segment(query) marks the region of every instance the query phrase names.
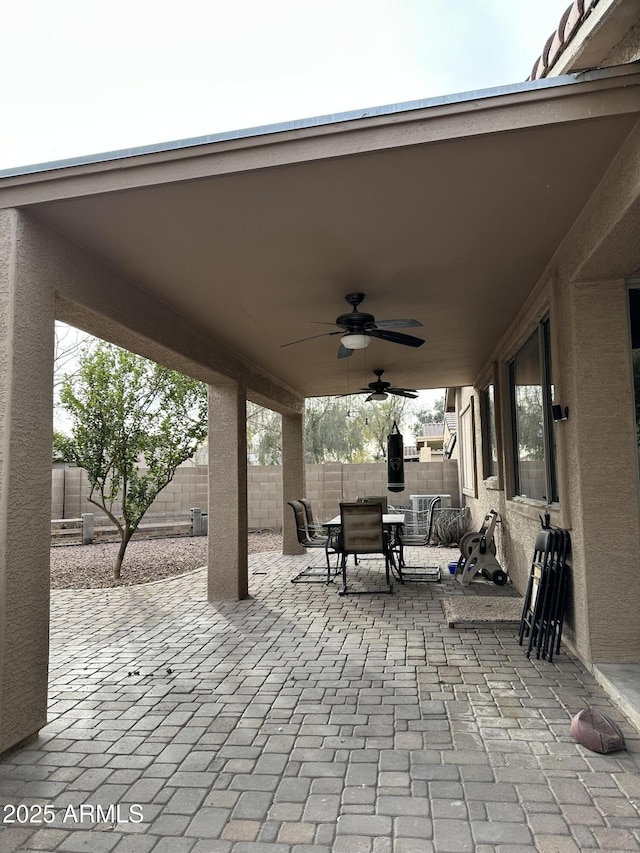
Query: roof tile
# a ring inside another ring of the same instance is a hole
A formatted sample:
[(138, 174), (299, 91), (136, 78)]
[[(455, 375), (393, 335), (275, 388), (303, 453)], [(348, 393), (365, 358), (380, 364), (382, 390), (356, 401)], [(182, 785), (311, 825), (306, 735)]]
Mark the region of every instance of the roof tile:
[(565, 43), (570, 40), (579, 26), (582, 16), (582, 0), (575, 0), (575, 1), (568, 11), (569, 13), (566, 19), (564, 29), (563, 39)]
[(569, 42), (573, 39), (581, 24), (600, 0), (575, 0), (563, 13), (556, 30), (547, 40), (540, 56), (534, 64), (529, 80), (535, 80), (547, 76), (550, 69), (564, 50)]

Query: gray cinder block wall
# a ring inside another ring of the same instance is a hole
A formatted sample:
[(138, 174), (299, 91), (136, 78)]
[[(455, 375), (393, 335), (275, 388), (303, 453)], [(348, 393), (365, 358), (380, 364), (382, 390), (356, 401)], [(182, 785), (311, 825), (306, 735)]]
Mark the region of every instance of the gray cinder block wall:
[[(338, 513), (340, 500), (353, 500), (362, 495), (387, 495), (391, 504), (408, 505), (411, 494), (450, 494), (453, 506), (460, 506), (457, 460), (405, 464), (405, 490), (400, 493), (387, 492), (387, 469), (384, 463), (349, 464), (333, 463), (306, 465), (306, 496), (312, 503), (319, 521), (326, 520)], [(282, 522), (282, 503), (281, 470), (279, 466), (248, 466), (248, 495), (249, 529), (280, 529)], [(149, 520), (156, 514), (187, 514), (192, 506), (207, 510), (207, 466), (181, 466), (177, 471), (174, 479), (161, 493), (148, 511)], [(100, 511), (88, 501), (89, 488), (85, 472), (78, 468), (53, 468), (51, 518), (79, 518), (84, 512), (94, 512), (100, 517)], [(221, 492), (218, 499), (223, 503), (227, 497)]]
[[(208, 497), (207, 466), (179, 466), (173, 480), (158, 496), (148, 511), (149, 515), (156, 514), (188, 513), (191, 507), (200, 507), (206, 510)], [(97, 507), (88, 501), (89, 487), (85, 470), (78, 468), (54, 468), (52, 472), (52, 498), (51, 519), (78, 518), (85, 512), (94, 512), (98, 516), (102, 515)]]

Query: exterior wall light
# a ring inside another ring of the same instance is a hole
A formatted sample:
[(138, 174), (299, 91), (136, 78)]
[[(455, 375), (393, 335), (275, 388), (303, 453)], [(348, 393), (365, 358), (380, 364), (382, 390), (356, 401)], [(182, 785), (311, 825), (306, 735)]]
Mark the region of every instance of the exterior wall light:
[(340, 339), (342, 344), (345, 348), (353, 350), (366, 348), (369, 344), (371, 340), (370, 336), (362, 334), (347, 334)]
[(551, 408), (552, 408), (552, 417), (555, 422), (568, 420), (569, 411), (567, 407), (563, 407), (557, 404), (553, 404)]

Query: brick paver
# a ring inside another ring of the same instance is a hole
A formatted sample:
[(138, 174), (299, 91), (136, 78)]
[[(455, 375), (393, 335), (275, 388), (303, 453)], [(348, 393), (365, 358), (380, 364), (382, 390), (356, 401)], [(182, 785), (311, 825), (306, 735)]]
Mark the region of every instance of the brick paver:
[[(114, 851), (118, 853), (325, 853), (453, 853), (473, 850), (477, 853), (574, 853), (579, 850), (640, 851), (640, 738), (587, 672), (563, 650), (553, 663), (526, 659), (512, 627), (447, 628), (440, 603), (448, 595), (508, 595), (511, 589), (475, 585), (465, 591), (446, 573), (441, 583), (395, 585), (395, 595), (338, 597), (337, 586), (291, 584), (289, 580), (309, 559), (265, 554), (251, 557), (251, 598), (237, 603), (207, 604), (204, 571), (133, 589), (52, 592), (50, 722), (36, 741), (0, 760), (0, 853), (16, 851)], [(629, 750), (599, 757), (576, 744), (569, 734), (569, 716), (591, 703), (622, 723)], [(445, 567), (453, 552), (434, 549), (433, 555)], [(380, 572), (375, 562), (361, 561), (361, 574)], [(9, 822), (18, 803), (20, 822)]]

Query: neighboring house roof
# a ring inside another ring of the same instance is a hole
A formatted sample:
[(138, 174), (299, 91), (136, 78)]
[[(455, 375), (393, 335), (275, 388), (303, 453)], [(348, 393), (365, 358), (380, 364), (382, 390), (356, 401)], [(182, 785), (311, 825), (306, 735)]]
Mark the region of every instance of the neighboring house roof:
[(442, 437), (444, 432), (444, 425), (441, 421), (441, 423), (426, 423), (422, 425), (421, 431), (420, 438), (427, 437)]

